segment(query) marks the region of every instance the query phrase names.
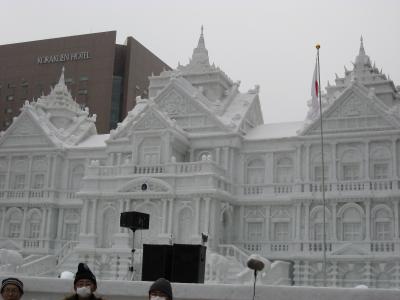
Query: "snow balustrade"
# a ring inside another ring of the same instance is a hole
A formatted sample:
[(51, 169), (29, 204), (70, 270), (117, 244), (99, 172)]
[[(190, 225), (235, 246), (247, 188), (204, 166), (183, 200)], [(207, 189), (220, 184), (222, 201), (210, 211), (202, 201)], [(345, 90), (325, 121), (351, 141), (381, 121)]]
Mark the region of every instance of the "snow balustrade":
[[(322, 182), (301, 182), (299, 183), (282, 183), (260, 184), (246, 184), (242, 185), (241, 193), (245, 196), (270, 195), (296, 193), (314, 193), (322, 192)], [(376, 192), (385, 191), (400, 190), (400, 180), (381, 179), (379, 180), (357, 180), (326, 182), (324, 184), (326, 193), (351, 192)]]
[[(264, 299), (289, 300), (293, 299), (300, 300), (321, 299), (328, 300), (351, 300), (356, 299), (373, 300), (377, 299), (382, 300), (387, 300), (400, 299), (400, 290), (373, 289), (359, 288), (329, 288), (307, 287), (271, 286), (264, 285), (257, 285), (256, 290), (256, 299)], [(217, 284), (191, 284), (173, 283), (172, 286), (175, 300), (215, 300), (224, 299), (237, 300), (252, 299), (253, 288), (251, 284), (245, 285)], [(24, 283), (25, 294), (22, 299), (31, 300), (46, 300), (63, 299), (63, 297), (73, 292), (73, 284), (72, 280), (66, 279), (50, 278), (28, 277), (19, 277)], [(130, 281), (98, 280), (98, 294), (109, 300), (141, 300), (148, 299), (148, 290), (152, 282)]]

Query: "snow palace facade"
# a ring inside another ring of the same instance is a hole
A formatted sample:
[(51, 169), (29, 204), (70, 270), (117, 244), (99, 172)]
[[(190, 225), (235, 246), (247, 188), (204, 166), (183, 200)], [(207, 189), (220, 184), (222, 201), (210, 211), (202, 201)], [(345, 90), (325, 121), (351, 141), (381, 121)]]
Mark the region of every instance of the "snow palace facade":
[[(95, 126), (96, 117), (74, 102), (65, 84), (63, 75), (49, 94), (24, 105), (20, 113), (0, 139), (0, 246), (4, 254), (16, 250), (23, 255), (15, 270), (33, 275), (52, 275), (64, 270), (75, 270), (78, 261), (86, 260), (100, 278), (126, 279), (132, 244), (131, 232), (118, 226), (120, 212), (135, 210), (150, 213), (150, 229), (136, 232), (136, 249), (144, 243), (201, 243), (201, 232), (209, 234), (208, 249), (207, 280), (217, 282), (238, 282), (249, 254), (258, 253), (271, 260), (284, 260), (292, 262), (291, 279), (295, 285), (321, 285), (323, 277), (322, 225), (323, 213), (321, 186), (322, 173), (319, 118), (312, 106), (305, 122), (265, 125), (262, 118), (257, 86), (245, 93), (239, 91), (240, 82), (234, 82), (216, 66), (210, 64), (202, 33), (189, 63), (150, 78), (149, 99), (138, 99), (136, 106), (111, 134), (98, 135)], [(373, 287), (400, 287), (399, 201), (400, 197), (400, 101), (399, 88), (372, 64), (362, 43), (352, 71), (346, 70), (343, 78), (337, 77), (335, 85), (328, 85), (323, 100), (325, 186), (326, 190), (327, 276), (328, 286), (354, 286), (361, 283)], [(11, 267), (3, 262), (0, 271)]]

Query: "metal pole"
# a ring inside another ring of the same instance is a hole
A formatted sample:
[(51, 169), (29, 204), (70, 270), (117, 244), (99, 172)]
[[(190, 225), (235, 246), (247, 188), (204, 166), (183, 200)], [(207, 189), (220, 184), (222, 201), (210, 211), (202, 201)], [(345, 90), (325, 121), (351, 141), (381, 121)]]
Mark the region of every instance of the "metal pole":
[(321, 92), (320, 67), (319, 52), (320, 46), (318, 43), (316, 46), (317, 52), (318, 86), (319, 109), (320, 113), (320, 135), (321, 147), (322, 179), (322, 189), (323, 211), (323, 284), (326, 288), (326, 281), (327, 277), (326, 270), (326, 249), (327, 251), (326, 242), (326, 214), (325, 210), (326, 208), (325, 189), (325, 178), (324, 157), (324, 153), (323, 130), (322, 109)]

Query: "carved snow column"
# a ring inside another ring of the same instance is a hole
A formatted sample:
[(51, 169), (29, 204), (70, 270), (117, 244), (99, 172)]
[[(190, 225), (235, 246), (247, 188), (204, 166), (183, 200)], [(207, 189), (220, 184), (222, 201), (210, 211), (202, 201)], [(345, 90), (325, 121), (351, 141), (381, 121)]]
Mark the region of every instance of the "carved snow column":
[[(117, 225), (119, 228), (116, 234), (114, 234), (114, 240), (112, 246), (112, 248), (131, 248), (131, 245), (129, 245), (129, 231), (127, 228), (119, 227), (119, 218), (117, 218), (116, 222), (118, 222)], [(119, 202), (119, 212), (120, 214), (128, 210), (128, 200), (124, 199), (120, 199)]]
[(270, 240), (270, 220), (271, 212), (270, 214), (271, 206), (269, 205), (268, 204), (265, 208), (266, 213), (265, 228), (265, 240), (268, 241)]
[(57, 239), (60, 240), (62, 239), (62, 233), (64, 221), (64, 208), (59, 208), (58, 220), (57, 229)]
[(173, 217), (174, 203), (173, 198), (169, 199), (168, 200), (169, 207), (168, 216), (168, 230), (167, 232), (171, 237), (172, 233), (172, 223)]
[(304, 240), (308, 242), (309, 240), (309, 221), (310, 203), (308, 200), (305, 204), (305, 223)]
[(162, 199), (162, 226), (161, 230), (162, 234), (166, 234), (167, 233), (167, 229), (168, 211), (167, 213), (168, 200), (166, 199)]
[(397, 200), (393, 200), (392, 203), (393, 203), (394, 213), (394, 239), (398, 241), (399, 239), (399, 201)]
[[(21, 238), (25, 238), (26, 225), (27, 211), (27, 207), (24, 207), (23, 210), (23, 215), (21, 232), (20, 236)], [(42, 220), (46, 220), (45, 218)]]
[(301, 190), (301, 184), (300, 184), (302, 181), (301, 171), (302, 167), (301, 164), (301, 160), (302, 146), (300, 145), (296, 147), (296, 160), (295, 167), (296, 165), (295, 174), (295, 185), (296, 183), (295, 190), (296, 192), (300, 192)]
[(305, 170), (306, 182), (309, 182), (310, 180), (310, 146), (308, 143), (306, 146), (306, 151), (305, 166)]
[(300, 235), (301, 223), (301, 203), (297, 203), (295, 207), (296, 207), (296, 218), (294, 223), (296, 224), (295, 231), (295, 241), (299, 242), (301, 239)]
[(80, 234), (86, 235), (87, 234), (88, 226), (87, 227), (88, 219), (88, 212), (89, 200), (85, 199), (83, 199), (83, 209), (81, 215), (81, 227)]
[[(53, 209), (51, 208), (47, 208), (47, 218), (46, 216), (47, 223), (45, 237), (46, 240), (50, 239), (51, 235), (51, 231), (52, 227), (51, 228), (53, 216)], [(48, 241), (47, 243), (47, 247), (49, 247)]]
[(214, 237), (213, 232), (210, 232), (210, 220), (211, 208), (210, 210), (211, 205), (211, 201), (210, 197), (205, 197), (203, 198), (204, 204), (204, 220), (203, 229), (202, 231), (207, 234), (208, 234), (208, 246), (211, 247), (212, 247)]
[(331, 272), (331, 280), (332, 286), (337, 286), (338, 272), (338, 268), (337, 263), (338, 262), (334, 261), (332, 263), (331, 269), (332, 267)]
[(121, 159), (122, 161), (121, 157), (122, 159), (122, 153), (119, 152), (115, 155), (117, 155), (117, 164), (118, 166), (121, 165)]
[(194, 197), (195, 207), (195, 218), (194, 231), (195, 235), (200, 236), (200, 201), (201, 201), (200, 197)]
[[(7, 173), (5, 185), (5, 189), (10, 189), (10, 185), (11, 169), (12, 157), (11, 154), (8, 158)], [(4, 228), (4, 226), (1, 227)]]
[[(392, 139), (392, 164), (393, 168), (392, 173), (392, 178), (393, 178), (397, 179), (398, 175), (398, 173), (397, 168), (398, 170), (397, 161), (397, 157), (396, 140), (394, 139)], [(397, 182), (393, 182), (393, 188), (396, 189), (397, 189), (397, 184), (394, 184)]]
[(244, 207), (242, 204), (239, 209), (239, 224), (238, 228), (239, 232), (238, 234), (238, 238), (240, 242), (243, 242), (244, 238)]
[(43, 239), (47, 238), (46, 237), (46, 231), (45, 233), (46, 228), (47, 212), (48, 211), (44, 208), (41, 208), (42, 218), (42, 220), (40, 230), (40, 237)]
[(28, 158), (28, 166), (27, 183), (27, 189), (31, 189), (32, 183), (31, 185), (32, 177), (31, 179), (32, 175), (32, 171), (33, 159), (32, 155), (29, 155)]
[(95, 224), (97, 212), (97, 201), (94, 199), (87, 199), (83, 200), (84, 204), (83, 211), (81, 218), (82, 229), (79, 238), (79, 247), (85, 248), (86, 247), (94, 247), (96, 246), (95, 242), (96, 238), (95, 231)]
[(331, 238), (332, 242), (336, 242), (337, 240), (337, 204), (336, 202), (332, 202), (331, 207), (332, 205), (332, 222), (331, 220), (332, 226), (332, 236)]
[(6, 213), (6, 209), (5, 207), (1, 207), (1, 216), (2, 216), (1, 220), (0, 237), (4, 237), (5, 235), (5, 221)]
[(229, 169), (229, 147), (223, 147), (224, 159), (224, 167), (227, 172)]
[(366, 230), (365, 239), (366, 241), (370, 241), (371, 228), (370, 221), (371, 221), (370, 214), (370, 210), (371, 200), (369, 199), (368, 198), (365, 202), (365, 220), (366, 218), (365, 225)]
[(370, 180), (370, 176), (369, 159), (369, 141), (365, 142), (365, 147), (364, 160), (365, 178), (368, 180)]
[(337, 181), (339, 177), (337, 173), (337, 145), (338, 144), (334, 143), (332, 145), (332, 169), (333, 181), (335, 182)]
[(219, 147), (218, 146), (215, 150), (216, 155), (215, 157), (215, 161), (217, 165), (221, 165), (221, 160), (220, 155), (221, 157), (220, 153), (221, 155), (221, 148)]

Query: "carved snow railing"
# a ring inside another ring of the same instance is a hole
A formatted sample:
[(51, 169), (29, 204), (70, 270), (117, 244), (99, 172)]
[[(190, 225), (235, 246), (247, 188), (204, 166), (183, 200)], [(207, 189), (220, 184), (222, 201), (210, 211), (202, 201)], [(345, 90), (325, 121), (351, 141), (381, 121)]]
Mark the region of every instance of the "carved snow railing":
[(218, 253), (226, 257), (232, 257), (237, 261), (244, 267), (248, 266), (247, 265), (247, 261), (249, 256), (250, 255), (238, 247), (234, 245), (230, 244), (221, 244), (219, 245), (218, 246)]
[(77, 241), (67, 241), (57, 252), (55, 255), (56, 259), (56, 263), (57, 265), (61, 265), (64, 261), (73, 251), (76, 246), (79, 242)]
[(18, 272), (19, 273), (23, 274), (25, 276), (36, 276), (48, 274), (54, 271), (55, 271), (56, 265), (56, 257), (53, 255), (47, 255), (38, 259), (25, 264), (19, 267)]

